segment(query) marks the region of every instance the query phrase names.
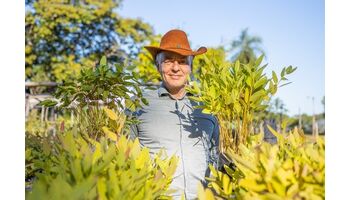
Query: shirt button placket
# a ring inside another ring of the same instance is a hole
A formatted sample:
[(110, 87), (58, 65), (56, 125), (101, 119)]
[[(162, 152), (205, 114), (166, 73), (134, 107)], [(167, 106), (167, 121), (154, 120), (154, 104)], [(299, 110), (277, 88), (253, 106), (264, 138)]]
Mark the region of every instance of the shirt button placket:
[(179, 107), (180, 109), (180, 101), (176, 99), (175, 102), (176, 113), (177, 113), (179, 119), (180, 127), (179, 126), (180, 132), (180, 146), (181, 154), (182, 168), (184, 180), (184, 189), (185, 199), (187, 199), (187, 196), (186, 178), (185, 164), (184, 159), (183, 138), (182, 140), (183, 136), (182, 127), (183, 126), (181, 118), (181, 113)]

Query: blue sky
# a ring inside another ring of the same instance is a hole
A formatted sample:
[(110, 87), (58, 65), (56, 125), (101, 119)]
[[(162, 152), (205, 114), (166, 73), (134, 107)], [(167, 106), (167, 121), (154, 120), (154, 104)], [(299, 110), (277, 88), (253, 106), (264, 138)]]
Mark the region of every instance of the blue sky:
[(302, 113), (312, 114), (312, 96), (315, 100), (314, 107), (316, 113), (324, 112), (321, 100), (325, 93), (325, 2), (321, 0), (309, 1), (296, 0), (288, 1), (267, 0), (263, 1), (252, 0), (242, 1), (235, 0), (215, 1), (204, 0), (200, 1), (187, 1), (183, 0), (173, 1), (151, 0), (146, 1), (126, 0), (116, 12), (125, 17), (139, 18), (152, 25), (156, 34), (163, 34), (172, 28), (179, 28), (187, 32), (193, 49), (203, 46), (212, 47), (220, 45), (229, 45), (233, 39), (237, 39), (244, 28), (249, 28), (248, 34), (260, 36), (263, 40), (262, 47), (266, 53), (265, 62), (269, 64), (266, 72), (270, 74), (272, 69), (278, 72), (285, 66), (292, 65), (299, 68), (289, 78), (293, 83), (279, 89), (276, 96), (282, 99), (286, 105), (290, 115), (298, 114), (300, 108)]

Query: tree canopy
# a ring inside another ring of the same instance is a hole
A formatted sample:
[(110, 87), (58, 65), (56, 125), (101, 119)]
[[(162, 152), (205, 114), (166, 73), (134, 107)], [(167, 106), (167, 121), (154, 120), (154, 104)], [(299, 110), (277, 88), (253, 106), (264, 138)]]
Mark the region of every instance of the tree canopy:
[(262, 42), (261, 38), (257, 36), (252, 36), (248, 34), (248, 27), (241, 32), (241, 33), (238, 39), (237, 40), (233, 40), (231, 44), (231, 51), (238, 52), (233, 56), (233, 60), (238, 60), (242, 63), (249, 63), (251, 60), (254, 61), (257, 59), (256, 53), (254, 52), (259, 52), (264, 55), (264, 52), (260, 46)]
[(71, 78), (76, 77), (82, 67), (94, 67), (99, 59), (105, 54), (110, 62), (125, 62), (136, 57), (141, 47), (153, 34), (153, 29), (149, 24), (145, 23), (139, 19), (123, 18), (115, 11), (121, 4), (123, 0), (87, 0), (83, 1), (77, 0), (26, 0), (25, 36), (25, 54), (26, 80), (39, 81), (55, 81), (59, 82)]

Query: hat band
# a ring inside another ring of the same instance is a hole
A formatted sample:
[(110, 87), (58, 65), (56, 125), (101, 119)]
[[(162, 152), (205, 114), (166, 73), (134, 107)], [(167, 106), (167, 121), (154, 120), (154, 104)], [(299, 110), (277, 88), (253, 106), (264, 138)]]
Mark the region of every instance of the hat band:
[(165, 50), (169, 49), (170, 50), (184, 50), (193, 52), (192, 49), (185, 48), (173, 47), (160, 47), (160, 49)]

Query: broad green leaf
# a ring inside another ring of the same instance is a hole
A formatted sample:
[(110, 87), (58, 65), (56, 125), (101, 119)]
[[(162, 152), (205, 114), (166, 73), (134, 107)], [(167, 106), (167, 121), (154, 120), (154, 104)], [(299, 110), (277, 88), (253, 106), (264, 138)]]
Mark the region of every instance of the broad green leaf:
[(207, 109), (204, 109), (203, 108), (202, 113), (207, 114), (211, 114), (211, 110)]
[(229, 167), (226, 165), (224, 165), (224, 168), (225, 170), (228, 174), (230, 176), (233, 178), (235, 172), (233, 171), (235, 170), (233, 170)]
[(59, 103), (53, 100), (47, 99), (42, 101), (37, 105), (41, 106), (50, 107), (55, 106)]
[(261, 57), (260, 55), (256, 61), (255, 60), (255, 65), (258, 66), (260, 65), (262, 61), (264, 56), (262, 54)]
[(255, 173), (258, 173), (258, 170), (255, 165), (250, 162), (246, 160), (234, 153), (230, 153), (230, 157), (236, 162), (240, 164), (250, 170)]
[(265, 190), (266, 190), (266, 186), (262, 184), (258, 184), (254, 179), (249, 178), (246, 178), (242, 179), (239, 183), (240, 186), (246, 189), (251, 192), (261, 192)]
[(107, 200), (106, 193), (107, 192), (106, 181), (104, 178), (99, 178), (97, 182), (98, 198), (99, 199), (103, 200)]
[(276, 138), (280, 141), (283, 141), (283, 136), (279, 133), (274, 130), (271, 126), (267, 125), (268, 128), (273, 135), (277, 137)]
[(273, 187), (275, 192), (280, 196), (284, 196), (286, 192), (285, 190), (286, 188), (282, 185), (284, 184), (279, 183), (277, 180), (273, 179), (272, 178), (271, 183)]
[(237, 103), (234, 103), (236, 104), (232, 104), (234, 105), (234, 109), (235, 109), (237, 113), (240, 113), (242, 109), (241, 110), (241, 106)]
[(110, 109), (109, 109), (106, 107), (103, 108), (105, 112), (109, 118), (115, 121), (117, 121), (118, 117), (118, 116), (115, 112)]
[(262, 89), (258, 91), (254, 93), (253, 93), (250, 99), (251, 102), (255, 102), (256, 101), (261, 97), (265, 95), (266, 93), (264, 89)]
[(234, 69), (236, 73), (239, 71), (240, 67), (240, 62), (241, 61), (237, 60), (234, 65)]
[(106, 136), (110, 139), (114, 141), (117, 141), (117, 134), (109, 130), (109, 128), (104, 126), (103, 128), (102, 126), (102, 129)]
[(100, 60), (100, 66), (104, 66), (107, 65), (107, 60), (106, 56), (103, 56)]
[(280, 74), (282, 78), (284, 77), (286, 68), (284, 67), (281, 72)]
[(149, 104), (146, 98), (141, 98), (142, 103), (145, 105), (149, 105)]
[(228, 175), (224, 174), (223, 177), (222, 184), (223, 182), (223, 190), (225, 194), (229, 194), (233, 191), (231, 191), (232, 187), (231, 189), (230, 179)]
[(249, 89), (247, 88), (245, 88), (244, 99), (245, 102), (248, 103), (249, 103), (248, 100), (249, 102), (249, 97), (250, 93), (249, 95)]
[(132, 100), (128, 99), (125, 99), (125, 103), (126, 109), (127, 107), (130, 111), (135, 112), (136, 111), (136, 107), (134, 103), (133, 104)]
[(272, 71), (273, 79), (274, 83), (278, 83), (278, 79), (276, 74), (275, 71)]
[(256, 89), (263, 85), (267, 83), (267, 79), (265, 78), (266, 77), (262, 78), (256, 82), (255, 81), (254, 88), (255, 89)]
[(247, 85), (250, 87), (252, 87), (252, 79), (249, 75), (246, 80)]
[(220, 186), (215, 182), (211, 182), (210, 184), (209, 182), (209, 188), (211, 186), (216, 192), (220, 194), (221, 193), (223, 192)]

